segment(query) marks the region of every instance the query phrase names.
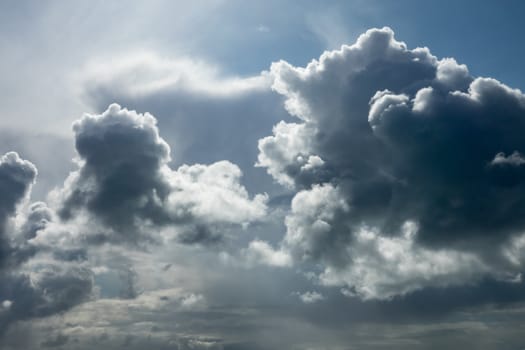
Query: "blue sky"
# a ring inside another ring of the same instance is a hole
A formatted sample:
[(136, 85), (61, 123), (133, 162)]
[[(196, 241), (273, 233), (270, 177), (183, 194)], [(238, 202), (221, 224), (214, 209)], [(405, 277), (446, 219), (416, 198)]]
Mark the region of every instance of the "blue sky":
[(525, 262), (525, 103), (523, 21), (524, 4), (519, 1), (214, 1), (154, 1), (0, 1), (0, 298), (0, 350), (53, 348), (269, 350), (430, 349), (523, 349), (525, 287), (522, 277)]
[[(454, 57), (461, 62), (466, 62), (475, 74), (493, 76), (514, 86), (521, 87), (523, 47), (519, 44), (509, 45), (509, 38), (522, 36), (525, 29), (519, 15), (525, 9), (521, 1), (507, 1), (503, 3), (491, 1), (452, 1), (426, 2), (405, 0), (396, 2), (382, 1), (335, 1), (271, 2), (266, 5), (258, 4), (231, 4), (227, 23), (212, 29), (208, 36), (213, 42), (226, 43), (210, 52), (202, 51), (235, 72), (241, 70), (250, 73), (265, 69), (269, 61), (284, 59), (295, 64), (304, 64), (324, 50), (337, 48), (341, 45), (353, 41), (355, 37), (368, 28), (390, 26), (400, 38), (414, 46), (428, 46), (439, 57)], [(248, 30), (255, 22), (270, 30), (264, 35), (259, 35)], [(246, 60), (239, 61), (238, 50), (257, 55), (246, 54)], [(502, 67), (501, 62), (507, 62)]]

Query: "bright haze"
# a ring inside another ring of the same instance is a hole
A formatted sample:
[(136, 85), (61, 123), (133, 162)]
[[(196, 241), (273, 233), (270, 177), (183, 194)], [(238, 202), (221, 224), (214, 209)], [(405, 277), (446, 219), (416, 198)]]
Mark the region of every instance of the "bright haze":
[(522, 1), (234, 1), (4, 1), (0, 6), (0, 350), (29, 349), (234, 350), (503, 349), (525, 349), (525, 136), (525, 51)]

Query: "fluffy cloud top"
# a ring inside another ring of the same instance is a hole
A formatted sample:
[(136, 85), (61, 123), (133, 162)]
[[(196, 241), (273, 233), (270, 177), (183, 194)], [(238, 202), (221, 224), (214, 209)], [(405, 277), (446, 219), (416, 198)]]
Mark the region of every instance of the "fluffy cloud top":
[[(525, 190), (522, 155), (525, 150), (525, 95), (492, 79), (471, 77), (466, 67), (451, 59), (438, 60), (427, 48), (408, 49), (405, 43), (397, 41), (389, 28), (368, 30), (355, 44), (324, 54), (303, 68), (281, 61), (272, 65), (273, 88), (285, 97), (287, 110), (300, 120), (295, 123), (281, 122), (274, 127), (273, 135), (259, 140), (259, 162), (276, 181), (299, 190), (292, 202), (292, 213), (286, 218), (287, 233), (281, 246), (298, 260), (321, 261), (326, 269), (320, 279), (329, 284), (346, 285), (365, 298), (389, 298), (426, 287), (473, 283), (487, 274), (497, 278), (520, 273), (521, 261), (514, 266), (504, 256), (502, 248), (525, 230)], [(407, 236), (407, 225), (413, 227), (413, 233)]]
[(124, 227), (133, 224), (134, 214), (146, 216), (155, 222), (166, 220), (164, 213), (157, 203), (165, 197), (169, 191), (168, 186), (161, 173), (161, 169), (169, 160), (169, 146), (159, 137), (154, 118), (150, 114), (142, 115), (122, 109), (117, 105), (113, 105), (101, 115), (87, 115), (73, 125), (76, 138), (76, 148), (79, 156), (83, 161), (82, 168), (69, 179), (65, 195), (66, 198), (60, 213), (63, 218), (68, 218), (76, 208), (84, 206), (111, 226)]
[(159, 135), (155, 118), (149, 114), (139, 114), (114, 104), (100, 115), (87, 115), (74, 124), (77, 151), (80, 158), (80, 169), (71, 174), (59, 196), (62, 203), (59, 213), (62, 219), (71, 219), (78, 210), (85, 210), (114, 231), (117, 237), (133, 239), (141, 225), (151, 224), (161, 226), (170, 224), (184, 226), (182, 240), (195, 242), (210, 239), (213, 224), (243, 224), (261, 218), (266, 210), (266, 195), (258, 195), (251, 199), (245, 188), (239, 183), (242, 173), (237, 166), (227, 161), (222, 161), (209, 165), (184, 165), (173, 171), (168, 164), (170, 160), (170, 148)]
[(16, 264), (20, 257), (17, 250), (12, 241), (14, 238), (8, 227), (8, 219), (12, 217), (16, 212), (17, 207), (20, 203), (28, 194), (37, 174), (36, 167), (28, 161), (20, 158), (16, 152), (10, 152), (0, 157), (0, 269), (9, 264)]
[(0, 201), (0, 223), (2, 231), (7, 219), (7, 218), (15, 213), (16, 207), (19, 203), (27, 194), (36, 177), (37, 173), (36, 167), (28, 161), (20, 158), (16, 152), (10, 152), (0, 157), (0, 190), (2, 194)]

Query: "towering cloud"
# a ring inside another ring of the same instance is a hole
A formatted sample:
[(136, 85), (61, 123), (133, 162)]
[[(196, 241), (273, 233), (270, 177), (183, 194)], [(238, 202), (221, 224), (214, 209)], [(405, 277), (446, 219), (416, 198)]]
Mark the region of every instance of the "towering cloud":
[(487, 274), (499, 279), (518, 275), (524, 258), (518, 253), (509, 258), (507, 252), (525, 228), (525, 190), (523, 166), (525, 123), (525, 95), (492, 79), (471, 77), (466, 67), (451, 59), (439, 60), (425, 48), (410, 49), (402, 42), (395, 40), (392, 29), (370, 29), (353, 44), (325, 54), (302, 69), (281, 61), (272, 65), (273, 88), (285, 97), (287, 111), (298, 118), (298, 123), (281, 122), (274, 127), (274, 134), (259, 140), (259, 163), (280, 183), (298, 190), (286, 221), (287, 231), (282, 247), (298, 260), (321, 261), (326, 269), (318, 276), (326, 284), (344, 285), (363, 298), (387, 298), (430, 286), (442, 286), (474, 282)]
[(14, 214), (18, 203), (26, 196), (37, 175), (36, 167), (28, 161), (20, 158), (16, 152), (10, 152), (0, 157), (0, 190), (2, 194), (0, 201), (0, 225), (4, 226), (8, 217)]
[(150, 115), (142, 115), (122, 109), (117, 105), (112, 105), (103, 115), (87, 115), (74, 124), (76, 147), (79, 156), (83, 161), (80, 170), (69, 179), (65, 200), (60, 214), (62, 218), (70, 218), (74, 210), (85, 206), (90, 211), (110, 225), (120, 228), (133, 225), (135, 216), (146, 216), (157, 223), (167, 219), (159, 204), (169, 191), (167, 182), (161, 172), (169, 160), (169, 146), (159, 137), (154, 118)]
[(242, 224), (261, 218), (265, 212), (266, 195), (257, 195), (251, 200), (246, 190), (239, 182), (242, 173), (237, 166), (227, 161), (222, 161), (209, 165), (184, 165), (175, 171), (169, 167), (170, 147), (159, 135), (155, 118), (149, 114), (139, 114), (114, 104), (100, 115), (86, 115), (74, 124), (76, 147), (80, 160), (80, 168), (69, 177), (61, 193), (62, 203), (59, 213), (61, 218), (67, 220), (75, 216), (80, 210), (84, 210), (114, 232), (112, 239), (126, 239), (133, 240), (143, 233), (140, 228), (145, 225), (163, 226), (174, 225), (179, 227), (179, 238), (185, 242), (199, 242), (217, 238), (221, 234), (213, 232), (216, 225), (229, 224)]
[(16, 152), (10, 152), (0, 157), (0, 269), (6, 264), (8, 264), (16, 260), (17, 254), (16, 249), (11, 241), (13, 237), (6, 227), (8, 219), (15, 214), (17, 206), (28, 193), (37, 175), (37, 169), (33, 164), (26, 160), (21, 159)]
[[(91, 271), (85, 266), (76, 262), (68, 263), (58, 263), (52, 260), (37, 260), (27, 263), (38, 253), (39, 245), (34, 245), (29, 241), (36, 237), (39, 231), (45, 229), (46, 225), (51, 219), (51, 212), (44, 203), (36, 203), (31, 206), (20, 227), (8, 221), (17, 214), (17, 208), (23, 199), (29, 195), (30, 189), (35, 180), (37, 173), (36, 167), (28, 161), (20, 158), (16, 152), (10, 152), (0, 157), (0, 333), (2, 333), (11, 322), (18, 320), (49, 315), (66, 310), (90, 297), (92, 292), (93, 280)], [(54, 252), (61, 252), (63, 247), (55, 247)], [(34, 268), (26, 268), (26, 264), (35, 264)]]

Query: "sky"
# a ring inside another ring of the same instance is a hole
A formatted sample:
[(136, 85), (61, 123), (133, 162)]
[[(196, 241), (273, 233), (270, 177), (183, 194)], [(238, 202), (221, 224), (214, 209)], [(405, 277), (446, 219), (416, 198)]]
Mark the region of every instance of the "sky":
[(525, 100), (525, 48), (519, 39), (525, 35), (522, 1), (248, 1), (0, 1), (0, 287), (0, 350), (29, 349), (317, 350), (394, 349), (524, 349), (525, 301)]

